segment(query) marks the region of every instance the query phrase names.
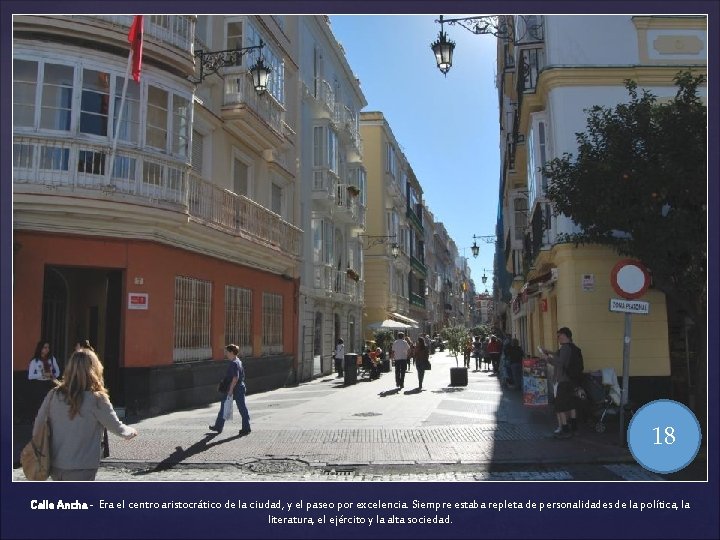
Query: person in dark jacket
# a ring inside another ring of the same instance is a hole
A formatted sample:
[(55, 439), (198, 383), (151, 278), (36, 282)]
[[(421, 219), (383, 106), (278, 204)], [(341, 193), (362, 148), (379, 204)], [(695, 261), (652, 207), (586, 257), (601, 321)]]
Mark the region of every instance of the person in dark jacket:
[(513, 338), (505, 350), (505, 355), (509, 364), (513, 387), (522, 390), (522, 360), (524, 356), (524, 352), (516, 338)]
[(419, 390), (422, 390), (424, 375), (425, 371), (430, 367), (429, 356), (429, 350), (423, 337), (419, 337), (415, 349), (415, 363), (418, 375)]

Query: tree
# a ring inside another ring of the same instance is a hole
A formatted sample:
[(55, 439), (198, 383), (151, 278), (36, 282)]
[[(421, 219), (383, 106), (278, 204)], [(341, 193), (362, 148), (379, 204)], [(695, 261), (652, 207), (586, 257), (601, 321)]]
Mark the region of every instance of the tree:
[(695, 323), (699, 381), (704, 381), (704, 335), (707, 294), (706, 282), (707, 254), (706, 220), (707, 206), (706, 134), (707, 124), (706, 107), (698, 96), (698, 88), (706, 79), (688, 72), (679, 72), (674, 79), (678, 89), (674, 99), (661, 102), (647, 90), (639, 94), (635, 81), (625, 81), (631, 102), (617, 105), (614, 110), (596, 105), (588, 111), (587, 132), (577, 133), (578, 157), (574, 161), (571, 154), (550, 161), (543, 170), (549, 179), (547, 194), (556, 214), (566, 214), (583, 230), (564, 239), (578, 243), (593, 243), (613, 246), (619, 254), (640, 259), (651, 271), (653, 287), (663, 292)]
[(458, 366), (458, 354), (461, 352), (468, 334), (468, 330), (462, 325), (452, 325), (444, 328), (441, 333), (442, 337), (448, 341), (448, 348), (455, 358), (456, 362), (456, 366)]

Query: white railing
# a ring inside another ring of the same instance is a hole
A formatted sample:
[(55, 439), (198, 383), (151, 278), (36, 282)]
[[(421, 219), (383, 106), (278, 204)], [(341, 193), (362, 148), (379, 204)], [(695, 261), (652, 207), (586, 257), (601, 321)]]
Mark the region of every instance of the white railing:
[(348, 184), (342, 184), (338, 183), (336, 189), (336, 204), (341, 214), (354, 221), (359, 220), (359, 208), (358, 195), (351, 194), (348, 188), (357, 189), (356, 187)]
[(152, 204), (165, 203), (185, 206), (187, 195), (187, 182), (188, 166), (183, 162), (124, 148), (118, 149), (114, 160), (113, 174), (109, 176), (110, 158), (110, 145), (93, 143), (70, 139), (29, 136), (13, 137), (13, 181), (15, 185), (33, 185), (72, 191), (77, 195), (84, 193), (121, 194), (131, 196)]
[(327, 169), (315, 169), (313, 172), (313, 194), (319, 194), (331, 200), (335, 199), (338, 180), (334, 173)]
[(281, 251), (299, 257), (302, 231), (284, 220), (278, 215), (255, 202), (195, 176), (191, 175), (189, 180), (188, 201), (188, 209), (190, 216), (204, 223), (212, 225), (233, 233), (249, 235), (259, 242), (278, 247)]
[(190, 174), (188, 164), (126, 148), (119, 149), (114, 159), (113, 174), (109, 175), (110, 145), (93, 144), (71, 139), (28, 136), (13, 137), (13, 182), (15, 190), (22, 190), (22, 186), (34, 186), (54, 189), (57, 193), (92, 199), (125, 197), (146, 205), (161, 205), (186, 213), (198, 221), (238, 234), (246, 234), (259, 242), (277, 247), (283, 252), (299, 257), (302, 231), (266, 208), (246, 198), (235, 194)]
[(328, 112), (333, 113), (335, 106), (335, 94), (333, 88), (326, 80), (319, 78), (315, 78), (314, 97), (320, 101), (327, 110)]
[(283, 108), (269, 93), (265, 92), (259, 96), (256, 91), (246, 70), (241, 73), (235, 74), (225, 73), (224, 105), (238, 105), (243, 104), (247, 105), (255, 112), (274, 130), (281, 136), (284, 132), (283, 128), (285, 112)]
[[(150, 15), (144, 17), (144, 37), (149, 37), (171, 45), (189, 54), (193, 54), (193, 43), (195, 32), (195, 18), (187, 15)], [(97, 19), (105, 21), (122, 28), (126, 34), (133, 20), (133, 15), (74, 15), (73, 18), (80, 19)]]
[(315, 263), (314, 270), (314, 277), (313, 286), (315, 289), (324, 291), (330, 294), (333, 290), (333, 278), (336, 271), (331, 265)]
[(364, 281), (360, 280), (356, 280), (350, 277), (347, 270), (338, 270), (331, 265), (315, 263), (314, 270), (314, 280), (313, 285), (316, 290), (323, 291), (347, 302), (347, 300), (358, 303), (362, 303), (364, 299)]

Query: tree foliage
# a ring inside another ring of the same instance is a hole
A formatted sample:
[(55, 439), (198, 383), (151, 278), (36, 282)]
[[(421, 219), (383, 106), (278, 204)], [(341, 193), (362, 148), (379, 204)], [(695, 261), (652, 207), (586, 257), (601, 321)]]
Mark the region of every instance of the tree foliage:
[(461, 325), (452, 325), (444, 328), (441, 332), (442, 338), (448, 340), (448, 348), (455, 358), (457, 367), (458, 364), (458, 354), (462, 351), (466, 339), (469, 334), (468, 329)]
[(707, 258), (706, 209), (706, 136), (707, 118), (706, 107), (698, 95), (698, 87), (704, 83), (704, 77), (681, 71), (674, 79), (678, 89), (674, 99), (662, 101), (646, 90), (639, 94), (636, 82), (625, 81), (631, 100), (612, 109), (596, 106), (588, 110), (587, 131), (576, 135), (578, 146), (577, 160), (570, 153), (549, 162), (544, 171), (550, 181), (547, 193), (556, 214), (566, 214), (583, 230), (565, 239), (579, 243), (596, 243), (614, 246), (620, 254), (640, 259), (652, 273), (653, 285), (677, 302), (696, 323), (703, 321), (706, 304), (706, 262)]

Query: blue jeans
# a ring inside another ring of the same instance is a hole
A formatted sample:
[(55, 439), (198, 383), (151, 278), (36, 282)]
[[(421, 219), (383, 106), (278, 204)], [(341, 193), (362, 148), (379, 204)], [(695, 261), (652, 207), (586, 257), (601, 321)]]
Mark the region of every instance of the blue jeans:
[[(242, 429), (247, 431), (250, 430), (250, 419), (248, 410), (245, 401), (245, 384), (236, 384), (233, 393), (233, 398), (239, 411), (242, 421)], [(227, 394), (222, 394), (220, 404), (220, 409), (214, 426), (220, 431), (222, 431), (224, 426), (225, 421), (223, 417)]]

